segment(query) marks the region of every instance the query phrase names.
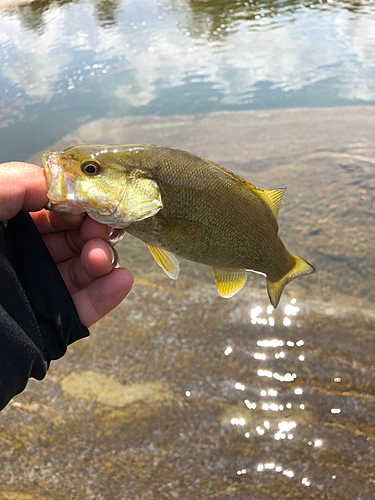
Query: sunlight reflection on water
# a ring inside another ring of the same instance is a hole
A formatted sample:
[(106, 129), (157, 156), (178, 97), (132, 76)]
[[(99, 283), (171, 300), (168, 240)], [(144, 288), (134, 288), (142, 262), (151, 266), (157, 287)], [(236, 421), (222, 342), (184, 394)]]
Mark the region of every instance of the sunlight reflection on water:
[[(291, 464), (275, 461), (275, 455), (281, 453), (270, 446), (269, 439), (282, 443), (289, 449), (292, 441), (297, 440), (307, 451), (310, 447), (325, 450), (325, 439), (319, 436), (314, 428), (311, 410), (315, 403), (310, 399), (311, 391), (308, 387), (305, 395), (305, 374), (299, 382), (299, 371), (297, 367), (304, 363), (309, 363), (304, 339), (295, 337), (295, 329), (291, 338), (286, 334), (281, 338), (270, 336), (270, 318), (274, 319), (273, 328), (291, 327), (295, 325), (302, 333), (303, 329), (300, 316), (301, 311), (296, 298), (291, 298), (282, 311), (275, 315), (272, 306), (265, 307), (260, 304), (253, 305), (249, 312), (251, 325), (258, 325), (258, 338), (254, 338), (251, 344), (247, 343), (246, 350), (262, 366), (256, 369), (258, 380), (250, 380), (248, 385), (246, 381), (238, 381), (234, 383), (235, 393), (251, 391), (253, 398), (244, 397), (242, 413), (236, 405), (234, 416), (228, 418), (231, 425), (240, 429), (243, 437), (250, 444), (255, 438), (256, 446), (260, 446), (259, 439), (264, 439), (266, 444), (264, 448), (270, 451), (262, 453), (262, 461), (249, 466), (248, 459), (244, 463), (244, 467), (235, 469), (237, 476), (258, 474), (279, 473), (307, 487), (319, 485), (319, 479), (315, 483), (312, 475), (307, 475), (300, 470), (295, 470)], [(238, 354), (237, 350), (242, 351), (243, 345), (226, 345), (223, 352), (227, 359)], [(339, 416), (343, 410), (337, 406), (331, 406), (330, 413)], [(341, 377), (333, 377), (333, 383), (341, 383)], [(259, 387), (257, 398), (253, 387)], [(309, 416), (303, 417), (308, 407)], [(265, 328), (266, 335), (262, 335), (262, 327)], [(336, 475), (332, 474), (331, 479), (336, 479)], [(304, 427), (301, 434), (300, 426)]]

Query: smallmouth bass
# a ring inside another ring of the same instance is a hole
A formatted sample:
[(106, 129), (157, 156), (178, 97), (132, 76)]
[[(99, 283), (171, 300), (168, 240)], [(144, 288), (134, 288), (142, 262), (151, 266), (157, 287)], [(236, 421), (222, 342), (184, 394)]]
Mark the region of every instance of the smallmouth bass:
[(283, 288), (287, 283), (298, 277), (313, 273), (316, 269), (305, 260), (288, 252), (278, 235), (277, 215), (285, 189), (262, 190), (216, 164), (191, 153), (167, 147), (152, 145), (77, 145), (58, 152), (46, 152), (42, 157), (49, 187), (48, 196), (50, 201), (46, 208), (59, 212), (80, 213), (86, 211), (90, 217), (113, 228), (122, 229), (145, 242), (155, 260), (171, 279), (177, 279), (179, 272), (179, 264), (176, 256), (211, 266), (216, 281), (218, 292), (222, 297), (231, 297), (245, 285), (248, 270), (266, 276), (268, 294), (272, 305), (277, 308)]

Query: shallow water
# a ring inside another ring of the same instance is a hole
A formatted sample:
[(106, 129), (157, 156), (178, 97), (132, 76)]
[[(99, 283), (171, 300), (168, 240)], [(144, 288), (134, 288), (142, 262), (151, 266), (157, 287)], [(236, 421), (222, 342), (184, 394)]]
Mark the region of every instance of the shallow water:
[(147, 142), (161, 142), (162, 138), (174, 146), (193, 150), (233, 170), (262, 187), (288, 186), (279, 215), (280, 232), (288, 247), (314, 262), (318, 273), (288, 284), (277, 311), (270, 309), (263, 277), (251, 274), (243, 290), (227, 301), (218, 296), (210, 268), (183, 261), (179, 279), (173, 283), (157, 266), (143, 243), (128, 236), (118, 246), (122, 262), (135, 273), (135, 287), (128, 299), (92, 330), (92, 338), (72, 345), (64, 358), (54, 363), (44, 383), (31, 381), (26, 389), (1, 415), (5, 491), (28, 492), (31, 484), (38, 498), (107, 499), (189, 498), (253, 499), (372, 499), (375, 494), (375, 413), (375, 316), (373, 307), (374, 255), (375, 234), (370, 225), (374, 217), (373, 133), (374, 115), (370, 106), (303, 110), (277, 110), (154, 118), (122, 118), (88, 123), (53, 146), (113, 138), (116, 143), (125, 134), (132, 143), (141, 132)]
[[(154, 262), (144, 243), (127, 236), (118, 246), (122, 263), (134, 272), (136, 285), (132, 293), (121, 305), (92, 330), (91, 338), (73, 344), (63, 359), (54, 362), (44, 382), (31, 381), (24, 393), (14, 399), (0, 415), (1, 500), (72, 499), (250, 499), (362, 499), (375, 499), (375, 313), (374, 309), (375, 253), (375, 174), (374, 109), (371, 105), (338, 107), (339, 101), (329, 101), (330, 107), (309, 108), (310, 83), (299, 88), (306, 109), (249, 109), (257, 104), (240, 102), (233, 86), (228, 85), (214, 108), (200, 108), (199, 102), (210, 102), (200, 86), (192, 105), (179, 108), (181, 93), (163, 92), (154, 82), (169, 76), (167, 57), (152, 59), (138, 38), (140, 57), (132, 60), (138, 78), (147, 67), (153, 75), (143, 87), (160, 101), (159, 112), (147, 102), (130, 112), (146, 116), (126, 116), (125, 109), (98, 111), (95, 91), (87, 84), (92, 115), (78, 119), (66, 103), (45, 92), (45, 115), (35, 100), (33, 123), (22, 117), (0, 130), (20, 134), (21, 127), (32, 137), (55, 117), (62, 117), (50, 133), (19, 152), (40, 164), (40, 149), (51, 146), (59, 148), (78, 143), (139, 142), (164, 144), (192, 151), (232, 170), (263, 189), (288, 186), (279, 213), (280, 234), (287, 247), (315, 265), (318, 273), (289, 283), (276, 311), (270, 309), (263, 276), (249, 275), (245, 288), (229, 301), (218, 296), (210, 268), (182, 260), (179, 279), (173, 283)], [(301, 4), (251, 4), (227, 14), (229, 26), (246, 39), (254, 35), (259, 53), (276, 51), (278, 30), (289, 27), (294, 36), (305, 31), (303, 20), (311, 19), (310, 29), (320, 19), (337, 27), (344, 17), (351, 27), (340, 38), (334, 37), (335, 50), (345, 41), (338, 67), (343, 64), (363, 37), (366, 48), (373, 43), (371, 32), (364, 34), (363, 23), (372, 23), (372, 4), (316, 4), (308, 9)], [(236, 47), (231, 34), (218, 35), (215, 22), (225, 2), (148, 3), (150, 17), (157, 11), (165, 24), (164, 54), (169, 54), (178, 20), (190, 25), (184, 40), (198, 40), (207, 52), (205, 61), (213, 59), (219, 70)], [(26, 28), (40, 38), (47, 30), (51, 41), (53, 23), (75, 10), (81, 12), (82, 2), (51, 2), (47, 11), (36, 8), (46, 2), (33, 2), (34, 10), (50, 22), (43, 24), (29, 20)], [(94, 32), (108, 33), (106, 57), (112, 51), (114, 31), (125, 17), (125, 2), (114, 4), (113, 15), (97, 14)], [(242, 80), (235, 71), (232, 84), (245, 82), (254, 63), (245, 60)], [(274, 107), (286, 108), (286, 87), (281, 90)], [(358, 58), (371, 72), (373, 54), (367, 51), (368, 59)], [(190, 58), (191, 67), (205, 66), (203, 59)], [(290, 54), (306, 54), (299, 42)], [(298, 76), (299, 63), (283, 82)], [(5, 151), (11, 154), (11, 146), (0, 132)], [(222, 111), (230, 98), (235, 111)], [(79, 102), (78, 88), (64, 93), (64, 100), (71, 91)], [(371, 90), (371, 79), (365, 71), (362, 76)], [(202, 20), (208, 17), (213, 21), (210, 31)], [(360, 87), (354, 79), (351, 92), (358, 92)], [(270, 41), (269, 51), (263, 44), (266, 35)], [(353, 105), (349, 92), (343, 102)], [(104, 72), (100, 85), (109, 85)], [(17, 10), (7, 20), (20, 18)], [(321, 68), (318, 63), (315, 72), (319, 80)], [(133, 2), (126, 4), (140, 15)], [(347, 33), (361, 33), (351, 40)], [(314, 58), (323, 58), (320, 48)], [(335, 83), (343, 91), (342, 79)], [(188, 56), (188, 44), (181, 51)]]

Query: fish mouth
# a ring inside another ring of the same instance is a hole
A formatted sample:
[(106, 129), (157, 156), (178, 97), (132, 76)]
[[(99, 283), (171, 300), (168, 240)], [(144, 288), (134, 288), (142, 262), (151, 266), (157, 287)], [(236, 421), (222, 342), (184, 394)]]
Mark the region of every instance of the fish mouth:
[(51, 186), (56, 184), (62, 174), (60, 165), (56, 156), (56, 152), (52, 151), (42, 154), (42, 160), (43, 164), (46, 174), (48, 186), (50, 188)]
[(72, 213), (79, 213), (83, 211), (81, 208), (75, 207), (72, 203), (74, 196), (75, 181), (65, 174), (60, 164), (56, 151), (48, 151), (42, 155), (42, 161), (46, 174), (48, 189), (47, 195), (49, 199), (49, 201), (44, 208), (54, 211), (66, 211)]
[(107, 217), (113, 215), (117, 210), (117, 205), (111, 204), (103, 206), (95, 206), (80, 195), (80, 188), (79, 183), (75, 177), (65, 170), (64, 166), (66, 162), (63, 157), (60, 163), (59, 153), (55, 151), (47, 151), (42, 156), (42, 161), (46, 175), (48, 188), (47, 197), (50, 199), (44, 208), (51, 211), (60, 212), (66, 212), (72, 214), (78, 214), (86, 212), (98, 221), (98, 214), (100, 217), (100, 222), (106, 223)]

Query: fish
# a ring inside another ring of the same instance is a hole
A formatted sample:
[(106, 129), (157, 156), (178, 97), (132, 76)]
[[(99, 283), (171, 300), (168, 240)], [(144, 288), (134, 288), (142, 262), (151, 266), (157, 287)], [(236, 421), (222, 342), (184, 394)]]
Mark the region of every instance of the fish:
[(266, 279), (268, 295), (272, 306), (276, 309), (285, 285), (294, 279), (315, 272), (314, 267), (301, 257), (291, 254), (285, 247), (278, 234), (278, 215), (280, 204), (286, 188), (268, 190), (259, 188), (228, 170), (195, 154), (174, 148), (149, 144), (117, 145), (83, 145), (71, 146), (61, 151), (46, 151), (42, 157), (48, 185), (49, 210), (73, 213), (87, 212), (90, 217), (119, 231), (124, 230), (144, 242), (157, 263), (171, 279), (177, 279), (180, 270), (178, 257), (210, 266), (214, 275), (219, 295), (225, 298), (233, 297), (245, 284), (248, 271), (263, 275)]

